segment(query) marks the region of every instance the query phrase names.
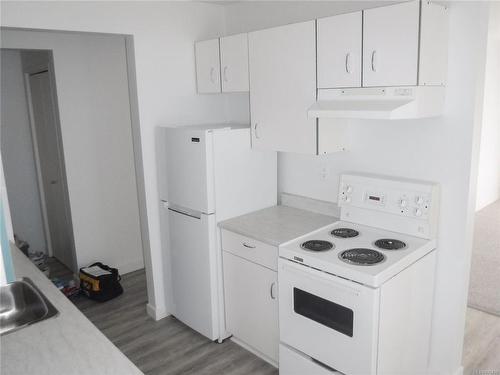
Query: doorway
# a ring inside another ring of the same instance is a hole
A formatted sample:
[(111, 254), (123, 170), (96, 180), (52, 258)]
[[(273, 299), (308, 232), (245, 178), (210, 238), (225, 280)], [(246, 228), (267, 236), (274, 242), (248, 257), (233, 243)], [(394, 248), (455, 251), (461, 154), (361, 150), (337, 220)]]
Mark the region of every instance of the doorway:
[(13, 230), (19, 242), (24, 244), (27, 255), (54, 257), (75, 273), (77, 268), (64, 161), (63, 147), (59, 122), (57, 96), (51, 51), (35, 50), (2, 50), (2, 80), (6, 88), (2, 96), (3, 113), (2, 118), (2, 156), (5, 166), (5, 176), (9, 201), (13, 218)]
[(76, 266), (69, 204), (63, 154), (62, 143), (57, 113), (57, 97), (54, 82), (52, 68), (33, 73), (25, 73), (25, 80), (34, 149), (35, 163), (37, 171), (42, 211), (44, 221), (45, 235), (49, 256), (54, 257), (70, 269), (75, 270)]
[(500, 47), (500, 3), (492, 3), (490, 7), (485, 72), (484, 95), (482, 105), (482, 115), (479, 145), (478, 172), (476, 198), (476, 211), (474, 216), (473, 239), (468, 296), (468, 304), (463, 356), (464, 374), (485, 373), (497, 373), (500, 368), (500, 306), (500, 236), (500, 113)]

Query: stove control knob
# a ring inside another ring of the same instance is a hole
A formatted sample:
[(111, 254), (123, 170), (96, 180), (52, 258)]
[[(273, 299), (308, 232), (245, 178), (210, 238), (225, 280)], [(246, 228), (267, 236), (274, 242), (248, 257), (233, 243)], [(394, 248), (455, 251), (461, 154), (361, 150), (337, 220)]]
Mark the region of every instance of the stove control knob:
[(348, 194), (352, 193), (353, 190), (352, 186), (348, 185), (346, 187), (346, 191)]
[(401, 198), (399, 201), (399, 206), (402, 208), (406, 207), (408, 203), (408, 202), (405, 198)]
[(420, 206), (421, 205), (424, 203), (424, 198), (421, 196), (417, 196), (415, 199), (415, 203)]
[(416, 208), (414, 212), (415, 216), (419, 217), (422, 216), (422, 210), (420, 208)]

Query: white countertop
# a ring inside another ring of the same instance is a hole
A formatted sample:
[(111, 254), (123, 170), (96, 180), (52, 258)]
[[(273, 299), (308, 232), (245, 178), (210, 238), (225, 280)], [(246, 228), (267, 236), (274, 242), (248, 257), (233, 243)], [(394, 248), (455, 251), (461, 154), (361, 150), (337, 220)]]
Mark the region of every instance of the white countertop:
[(1, 349), (0, 374), (5, 375), (71, 375), (75, 374), (96, 375), (115, 375), (142, 374), (140, 370), (89, 321), (51, 282), (46, 276), (42, 273), (16, 248), (12, 245), (11, 249), (16, 278), (29, 277), (58, 310), (60, 314), (55, 317), (32, 325), (15, 332), (0, 337)]
[(218, 224), (222, 228), (252, 238), (271, 245), (276, 246), (289, 241), (332, 223), (338, 220), (338, 218), (288, 206), (278, 205), (226, 220)]

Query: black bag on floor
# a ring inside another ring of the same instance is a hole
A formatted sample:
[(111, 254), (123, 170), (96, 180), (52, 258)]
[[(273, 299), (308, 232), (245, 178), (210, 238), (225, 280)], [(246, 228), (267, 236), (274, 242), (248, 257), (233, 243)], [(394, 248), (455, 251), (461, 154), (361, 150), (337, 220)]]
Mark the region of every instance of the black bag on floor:
[(118, 269), (110, 267), (99, 262), (95, 262), (87, 267), (80, 268), (79, 278), (80, 276), (80, 289), (87, 297), (100, 302), (104, 302), (123, 294), (123, 289), (120, 283), (121, 278), (119, 274)]

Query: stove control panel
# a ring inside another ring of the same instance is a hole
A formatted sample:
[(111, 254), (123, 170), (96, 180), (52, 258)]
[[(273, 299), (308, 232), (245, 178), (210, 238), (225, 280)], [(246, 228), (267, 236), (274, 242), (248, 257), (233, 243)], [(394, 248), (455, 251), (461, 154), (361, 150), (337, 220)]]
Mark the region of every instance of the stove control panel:
[(363, 174), (343, 174), (340, 180), (338, 202), (341, 209), (341, 218), (344, 220), (400, 232), (426, 238), (433, 238), (437, 229), (437, 214), (439, 202), (439, 188), (437, 184), (421, 181)]

